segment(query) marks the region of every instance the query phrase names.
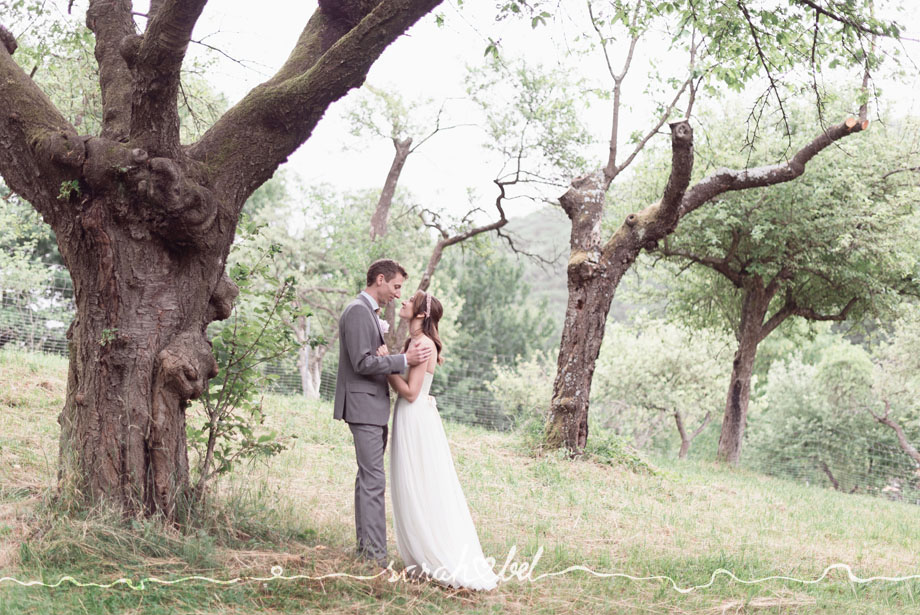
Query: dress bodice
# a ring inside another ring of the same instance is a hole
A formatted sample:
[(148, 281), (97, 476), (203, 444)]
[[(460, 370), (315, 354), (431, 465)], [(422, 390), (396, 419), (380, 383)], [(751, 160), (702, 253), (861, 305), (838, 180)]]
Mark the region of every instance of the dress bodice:
[[(414, 403), (419, 403), (423, 401), (427, 403), (430, 394), (430, 390), (433, 380), (433, 373), (427, 372), (426, 370), (421, 389)], [(410, 403), (406, 399), (400, 396), (404, 403)]]

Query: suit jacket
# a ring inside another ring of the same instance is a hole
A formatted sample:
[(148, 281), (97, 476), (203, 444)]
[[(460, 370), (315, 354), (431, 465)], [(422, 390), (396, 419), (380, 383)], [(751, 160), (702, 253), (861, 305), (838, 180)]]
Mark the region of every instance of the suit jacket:
[(390, 409), (389, 388), (386, 377), (390, 373), (401, 373), (404, 369), (405, 361), (402, 355), (377, 356), (376, 351), (384, 342), (378, 319), (367, 299), (360, 295), (344, 309), (339, 322), (339, 361), (335, 393), (334, 418), (357, 424), (384, 425), (388, 424)]

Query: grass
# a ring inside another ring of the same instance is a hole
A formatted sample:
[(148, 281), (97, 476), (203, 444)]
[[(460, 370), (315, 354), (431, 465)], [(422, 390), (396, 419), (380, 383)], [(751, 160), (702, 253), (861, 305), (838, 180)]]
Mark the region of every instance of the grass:
[[(597, 457), (574, 462), (552, 454), (529, 456), (516, 436), (455, 424), (446, 424), (455, 462), (486, 552), (503, 562), (513, 547), (516, 562), (530, 562), (542, 548), (533, 576), (577, 566), (637, 576), (669, 576), (681, 587), (706, 585), (716, 569), (727, 569), (743, 580), (778, 575), (814, 579), (835, 562), (848, 563), (859, 577), (920, 575), (920, 509), (908, 504), (814, 488), (704, 463), (656, 459), (656, 471), (600, 462)], [(245, 467), (215, 486), (214, 502), (197, 529), (179, 533), (150, 520), (126, 524), (101, 510), (63, 516), (53, 497), (58, 430), (56, 420), (63, 398), (67, 365), (60, 359), (0, 351), (0, 575), (54, 582), (64, 575), (101, 582), (155, 575), (168, 580), (195, 573), (226, 580), (241, 575), (269, 577), (272, 566), (282, 566), (285, 574), (368, 573), (350, 554), (354, 540), (352, 497), (355, 466), (351, 438), (344, 424), (332, 420), (330, 405), (282, 396), (267, 399), (272, 429), (297, 436), (290, 449), (265, 463)], [(855, 584), (837, 570), (820, 583), (809, 585), (776, 580), (748, 586), (719, 575), (709, 587), (682, 595), (666, 581), (600, 578), (578, 571), (533, 582), (510, 580), (488, 594), (448, 591), (429, 584), (374, 582), (349, 578), (255, 582), (221, 586), (201, 582), (149, 587), (142, 591), (64, 586), (54, 589), (0, 583), (0, 613), (271, 613), (323, 611), (333, 613), (789, 613), (916, 613), (920, 608), (919, 582)], [(390, 519), (390, 556), (397, 558)]]

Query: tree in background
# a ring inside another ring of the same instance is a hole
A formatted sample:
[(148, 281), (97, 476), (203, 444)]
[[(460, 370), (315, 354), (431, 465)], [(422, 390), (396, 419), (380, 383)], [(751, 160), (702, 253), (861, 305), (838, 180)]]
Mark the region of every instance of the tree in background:
[[(607, 3), (588, 2), (584, 33), (581, 44), (600, 55), (608, 70), (609, 82), (599, 88), (612, 113), (606, 158), (588, 164), (588, 174), (572, 167), (569, 188), (558, 200), (571, 221), (570, 256), (567, 272), (569, 296), (545, 441), (552, 447), (564, 447), (577, 455), (587, 442), (589, 394), (610, 305), (618, 284), (643, 249), (650, 249), (675, 229), (682, 218), (724, 193), (787, 182), (801, 176), (807, 164), (834, 142), (867, 128), (866, 93), (853, 99), (850, 112), (859, 115), (833, 125), (816, 125), (789, 138), (792, 152), (776, 164), (755, 168), (719, 168), (703, 178), (694, 177), (692, 113), (695, 101), (702, 95), (718, 95), (720, 87), (739, 90), (761, 78), (767, 84), (752, 111), (754, 133), (765, 113), (785, 117), (789, 97), (807, 90), (792, 82), (795, 74), (809, 74), (807, 87), (821, 94), (816, 75), (831, 63), (860, 67), (867, 83), (870, 70), (875, 70), (880, 53), (868, 54), (874, 36), (897, 36), (897, 27), (871, 17), (869, 0), (826, 8), (812, 1), (796, 0), (782, 6), (755, 7), (743, 2), (614, 1)], [(664, 125), (670, 121), (671, 157), (667, 183), (659, 190), (660, 200), (643, 209), (629, 214), (614, 233), (602, 236), (601, 226), (611, 185), (625, 171)], [(661, 75), (652, 70), (647, 95), (629, 93), (626, 78), (634, 68), (637, 48), (664, 31), (672, 54), (683, 53), (686, 61), (679, 73)], [(646, 128), (627, 135), (621, 128), (621, 114), (628, 103), (653, 110)], [(551, 3), (506, 3), (507, 11), (530, 15), (534, 26), (552, 17), (544, 8)], [(734, 150), (757, 140), (752, 136), (735, 144)], [(566, 21), (577, 16), (568, 12)]]
[(630, 324), (616, 323), (608, 327), (598, 361), (591, 396), (598, 424), (630, 439), (637, 448), (645, 448), (673, 421), (679, 437), (678, 459), (685, 459), (692, 443), (709, 425), (718, 407), (722, 389), (721, 383), (727, 372), (728, 343), (726, 339), (713, 331), (700, 330), (694, 331), (661, 321), (640, 319)]
[[(445, 362), (432, 386), (432, 394), (437, 396), (439, 409), (444, 416), (501, 429), (509, 427), (515, 419), (515, 409), (499, 407), (486, 385), (495, 379), (497, 368), (513, 366), (547, 350), (555, 341), (553, 337), (554, 323), (545, 312), (545, 305), (529, 303), (530, 288), (523, 280), (523, 267), (494, 244), (499, 240), (480, 237), (464, 250), (451, 253), (446, 257), (437, 292), (445, 308), (445, 316), (452, 317), (452, 337), (445, 341)], [(471, 253), (474, 245), (479, 253)]]
[[(757, 401), (747, 438), (750, 449), (750, 464), (768, 474), (789, 477), (850, 493), (882, 494), (901, 497), (908, 490), (913, 491), (912, 498), (920, 496), (917, 490), (916, 463), (900, 451), (894, 432), (876, 423), (865, 410), (868, 405), (881, 406), (873, 388), (873, 361), (871, 355), (863, 348), (836, 336), (836, 341), (821, 351), (815, 364), (806, 363), (797, 354), (775, 363), (769, 369), (762, 398)], [(916, 439), (920, 433), (914, 423), (906, 426), (909, 438)]]
[[(723, 196), (687, 218), (678, 230), (652, 251), (676, 263), (670, 270), (682, 273), (668, 287), (668, 301), (673, 316), (707, 327), (718, 327), (732, 332), (737, 342), (726, 399), (717, 457), (724, 462), (739, 462), (750, 397), (753, 370), (759, 344), (788, 319), (797, 317), (812, 321), (834, 321), (893, 313), (902, 293), (920, 293), (915, 276), (920, 267), (915, 206), (920, 190), (885, 180), (885, 173), (910, 158), (915, 133), (882, 126), (853, 147), (836, 147), (811, 163), (809, 171), (795, 182)], [(710, 130), (706, 153), (726, 150), (741, 137), (738, 122), (729, 122)], [(816, 123), (805, 111), (789, 108), (792, 137)], [(779, 136), (773, 136), (772, 148), (761, 154), (768, 159), (785, 146)]]
[(916, 305), (909, 305), (907, 314), (895, 322), (890, 338), (879, 346), (873, 354), (873, 390), (874, 398), (864, 406), (875, 421), (891, 429), (896, 436), (899, 446), (910, 459), (920, 468), (920, 452), (916, 449), (920, 444), (917, 437), (920, 432), (920, 406), (917, 401), (920, 397), (920, 320), (915, 313)]
[[(89, 500), (113, 502), (129, 514), (158, 512), (173, 519), (189, 482), (184, 410), (188, 400), (198, 397), (217, 369), (205, 332), (208, 323), (228, 317), (237, 290), (223, 271), (243, 203), (309, 136), (329, 105), (362, 82), (371, 65), (392, 41), (438, 4), (438, 0), (383, 0), (379, 3), (322, 1), (306, 25), (292, 53), (277, 73), (218, 118), (195, 143), (183, 143), (179, 110), (180, 72), (192, 31), (207, 1), (154, 0), (136, 24), (130, 1), (90, 0), (85, 23), (93, 34), (102, 112), (100, 131), (82, 136), (75, 116), (66, 117), (14, 57), (18, 44), (8, 28), (0, 28), (0, 141), (0, 174), (8, 186), (37, 209), (55, 232), (63, 261), (73, 280), (78, 313), (71, 330), (72, 348), (66, 400), (61, 416), (60, 476)], [(18, 12), (2, 16), (6, 26), (26, 16)]]

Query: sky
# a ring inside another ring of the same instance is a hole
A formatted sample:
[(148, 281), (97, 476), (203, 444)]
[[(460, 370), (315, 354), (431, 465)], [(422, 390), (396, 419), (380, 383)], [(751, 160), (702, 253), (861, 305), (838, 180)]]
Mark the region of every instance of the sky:
[[(454, 0), (447, 0), (389, 47), (371, 69), (366, 83), (401, 92), (407, 99), (432, 98), (437, 102), (465, 96), (465, 65), (481, 65), (489, 37), (500, 38), (503, 47), (531, 62), (553, 63), (569, 40), (564, 37), (550, 41), (544, 29), (533, 31), (527, 23), (511, 21), (496, 23), (495, 2), (465, 2), (459, 9)], [(317, 4), (300, 0), (260, 0), (257, 11), (241, 0), (210, 1), (196, 29), (194, 38), (202, 39), (246, 65), (222, 58), (209, 78), (233, 103), (270, 75), (282, 64)], [(462, 127), (436, 135), (409, 158), (399, 184), (410, 189), (421, 206), (461, 214), (470, 208), (470, 189), (476, 197), (476, 205), (490, 209), (496, 191), (492, 183), (502, 162), (482, 150), (483, 131), (474, 127)], [(326, 182), (341, 189), (381, 188), (392, 158), (393, 146), (387, 139), (373, 138), (358, 139), (348, 135), (344, 113), (355, 93), (333, 104), (308, 141), (290, 159), (286, 167), (307, 185)], [(920, 112), (913, 93), (920, 90), (920, 72), (884, 84), (886, 101), (896, 101), (902, 112)], [(598, 141), (592, 153), (602, 164), (605, 146), (603, 142), (611, 127), (607, 105), (584, 111)], [(911, 0), (907, 12), (898, 17), (910, 38), (920, 39), (920, 7)], [(587, 63), (577, 69), (603, 83), (610, 83), (601, 56), (595, 53), (594, 65)], [(631, 126), (646, 127), (645, 109), (625, 109), (623, 133)], [(463, 102), (450, 102), (446, 108), (456, 123), (477, 120), (466, 116)], [(634, 67), (658, 53), (667, 71), (668, 57), (658, 50), (640, 47)], [(541, 204), (516, 201), (508, 212), (510, 216), (527, 214)], [(641, 93), (646, 78), (640, 74), (627, 78), (626, 93)], [(907, 51), (920, 63), (920, 43), (908, 42)], [(442, 26), (436, 25), (436, 16), (442, 17)]]

